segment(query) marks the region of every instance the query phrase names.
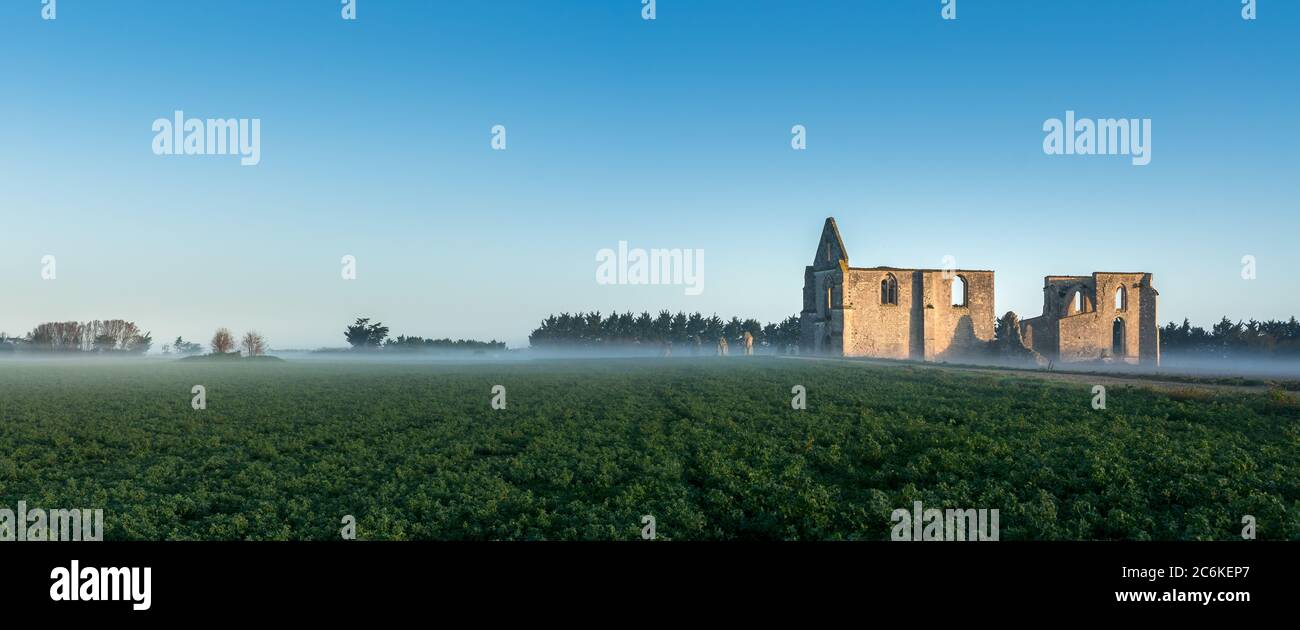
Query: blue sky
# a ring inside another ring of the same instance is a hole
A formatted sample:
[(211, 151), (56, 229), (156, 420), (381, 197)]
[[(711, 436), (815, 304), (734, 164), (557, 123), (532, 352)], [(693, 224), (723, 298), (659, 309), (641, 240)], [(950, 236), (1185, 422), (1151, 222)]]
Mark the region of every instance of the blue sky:
[[(1300, 101), (1300, 2), (1260, 0), (1257, 21), (1241, 20), (1239, 0), (959, 0), (957, 21), (941, 20), (939, 0), (814, 2), (659, 0), (656, 21), (642, 21), (640, 0), (466, 1), (358, 0), (358, 20), (342, 21), (337, 0), (235, 1), (59, 0), (56, 21), (40, 19), (40, 0), (0, 1), (0, 330), (20, 335), (41, 321), (122, 317), (136, 321), (160, 343), (180, 335), (206, 342), (216, 326), (260, 330), (279, 348), (343, 345), (342, 330), (357, 315), (382, 320), (397, 334), (503, 339), (518, 346), (546, 313), (585, 310), (684, 310), (774, 320), (799, 311), (803, 274), (826, 216), (836, 216), (854, 266), (939, 267), (950, 254), (960, 267), (996, 270), (997, 310), (1038, 315), (1043, 276), (1108, 270), (1154, 272), (1162, 319), (1280, 318), (1300, 313), (1300, 187), (1296, 103)], [(235, 156), (154, 156), (151, 123), (177, 110), (199, 118), (261, 118), (261, 164), (242, 168)], [(1125, 157), (1044, 155), (1042, 124), (1068, 110), (1083, 118), (1152, 118), (1152, 162), (1137, 168)], [(703, 248), (705, 291), (688, 297), (680, 286), (597, 285), (595, 253), (622, 240), (634, 247)], [(341, 280), (339, 259), (357, 256), (358, 280)], [(507, 151), (490, 149), (490, 128), (507, 126)], [(791, 150), (790, 127), (807, 127), (808, 150)], [(42, 280), (40, 259), (56, 255), (57, 280)], [(1258, 279), (1242, 280), (1240, 259), (1256, 256)]]

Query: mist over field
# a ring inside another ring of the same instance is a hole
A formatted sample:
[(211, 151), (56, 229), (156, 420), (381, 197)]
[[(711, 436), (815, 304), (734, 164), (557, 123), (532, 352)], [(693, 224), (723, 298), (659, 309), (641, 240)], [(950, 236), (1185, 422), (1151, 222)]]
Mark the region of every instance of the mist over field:
[[(21, 618), (110, 618), (244, 623), (266, 609), (338, 625), (344, 617), (514, 614), (534, 626), (561, 602), (567, 618), (594, 608), (607, 619), (799, 616), (885, 601), (891, 609), (1018, 619), (1049, 602), (1078, 623), (1095, 612), (1133, 624), (1133, 617), (1291, 618), (1300, 556), (1300, 130), (1300, 0), (275, 0), (0, 0), (0, 598)], [(756, 603), (718, 596), (724, 583)]]
[(1208, 359), (1203, 357), (1180, 355), (1176, 353), (1167, 353), (1162, 356), (1160, 372), (1167, 373), (1212, 376), (1229, 376), (1272, 377), (1292, 379), (1300, 379), (1300, 358), (1216, 359)]
[[(647, 343), (645, 347), (551, 348), (523, 348), (487, 351), (427, 352), (358, 352), (343, 348), (323, 350), (269, 350), (267, 355), (293, 362), (362, 363), (462, 363), (507, 362), (559, 359), (597, 361), (611, 359), (658, 359), (671, 362), (686, 359), (717, 358), (715, 346), (707, 346), (697, 354), (688, 347), (674, 347), (666, 357), (661, 346)], [(1164, 352), (1158, 368), (1117, 363), (1089, 362), (1055, 364), (1049, 370), (1059, 372), (1091, 372), (1141, 375), (1156, 378), (1169, 375), (1211, 377), (1245, 377), (1263, 379), (1300, 380), (1300, 358), (1208, 358), (1200, 354)], [(142, 362), (161, 363), (184, 361), (184, 358), (155, 354), (133, 357), (74, 354), (0, 353), (0, 361), (37, 363), (46, 362), (131, 366)], [(1045, 368), (1020, 361), (1000, 360), (996, 357), (968, 357), (951, 364), (1049, 371)], [(775, 352), (764, 347), (755, 350), (755, 356), (779, 356), (792, 359), (827, 359), (819, 356)], [(831, 360), (875, 362), (885, 364), (910, 365), (912, 361), (868, 358), (832, 358)]]
[[(1000, 509), (1000, 539), (1230, 539), (1238, 534), (1241, 513), (1259, 517), (1261, 538), (1300, 538), (1288, 511), (1300, 508), (1299, 410), (1295, 398), (1191, 384), (1168, 390), (1109, 384), (1105, 410), (1094, 409), (1089, 383), (1050, 380), (1019, 372), (974, 372), (940, 366), (815, 361), (762, 357), (496, 361), (346, 360), (196, 362), (145, 360), (0, 361), (0, 503), (103, 506), (106, 540), (337, 539), (341, 517), (355, 515), (362, 539), (638, 539), (643, 515), (654, 514), (661, 539), (890, 539), (892, 511), (913, 503)], [(796, 385), (806, 390), (806, 409), (791, 405)], [(205, 409), (193, 408), (195, 384), (204, 386)]]

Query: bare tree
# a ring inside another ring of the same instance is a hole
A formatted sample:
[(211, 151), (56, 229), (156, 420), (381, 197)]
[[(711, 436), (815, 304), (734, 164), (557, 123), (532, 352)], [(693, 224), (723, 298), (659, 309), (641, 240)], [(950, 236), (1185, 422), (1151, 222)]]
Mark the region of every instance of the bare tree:
[(102, 324), (99, 320), (84, 322), (83, 326), (82, 337), (79, 349), (86, 352), (94, 351), (96, 339), (99, 337)]
[(132, 322), (123, 322), (120, 335), (117, 339), (117, 347), (122, 350), (134, 351), (141, 338), (140, 329)]
[(127, 339), (125, 347), (122, 349), (128, 352), (139, 354), (146, 354), (152, 346), (152, 342), (151, 333), (139, 334), (137, 330), (131, 337)]
[(60, 322), (49, 322), (41, 324), (28, 335), (31, 347), (36, 350), (53, 351), (111, 352), (120, 351), (146, 353), (152, 344), (151, 334), (147, 333), (142, 334), (137, 325), (132, 322), (119, 320), (95, 320), (82, 323), (74, 321)]
[(73, 321), (67, 322), (49, 322), (40, 324), (28, 335), (27, 339), (33, 348), (48, 351), (75, 351), (80, 349), (83, 341), (83, 329), (80, 323)]
[(229, 329), (222, 327), (215, 332), (210, 343), (213, 354), (225, 354), (231, 352), (234, 346), (234, 339)]
[(108, 350), (117, 349), (124, 349), (126, 340), (129, 339), (135, 328), (134, 324), (119, 319), (100, 321), (99, 332), (95, 345), (100, 349)]
[(264, 337), (255, 331), (249, 331), (244, 336), (241, 342), (241, 346), (248, 357), (256, 357), (264, 354), (266, 349), (266, 341)]

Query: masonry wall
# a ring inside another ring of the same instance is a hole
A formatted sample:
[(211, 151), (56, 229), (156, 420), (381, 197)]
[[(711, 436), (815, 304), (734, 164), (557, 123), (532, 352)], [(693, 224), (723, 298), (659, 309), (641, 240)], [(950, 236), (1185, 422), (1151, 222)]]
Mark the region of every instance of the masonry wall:
[[(1058, 360), (1062, 362), (1083, 361), (1101, 359), (1110, 349), (1110, 327), (1108, 323), (1103, 328), (1102, 323), (1095, 314), (1086, 312), (1059, 319), (1059, 353)], [(1106, 343), (1103, 347), (1099, 341), (1103, 333), (1106, 335)]]
[[(953, 278), (945, 278), (942, 270), (912, 270), (881, 268), (850, 268), (844, 276), (844, 355), (901, 359), (948, 360), (978, 352), (982, 343), (992, 340), (994, 324), (993, 272), (958, 270)], [(892, 275), (897, 283), (897, 304), (883, 304), (881, 298), (881, 283)], [(967, 285), (967, 297), (965, 306), (952, 306), (952, 292), (956, 277), (965, 278)]]
[[(804, 351), (835, 355), (924, 360), (957, 360), (969, 355), (984, 355), (995, 329), (994, 276), (992, 271), (958, 270), (948, 278), (942, 269), (852, 268), (833, 217), (827, 219), (811, 264), (806, 267), (801, 318), (801, 347)], [(1150, 274), (1100, 272), (1087, 276), (1049, 276), (1045, 278), (1043, 315), (1019, 322), (1022, 342), (1049, 360), (1066, 362), (1105, 359), (1159, 365), (1159, 332), (1156, 305), (1157, 295)], [(881, 281), (893, 277), (897, 287), (897, 300), (885, 304), (881, 299)], [(954, 305), (951, 298), (959, 277), (966, 282), (966, 303)], [(1116, 303), (1115, 294), (1123, 288), (1123, 303)], [(1116, 330), (1122, 331), (1122, 343), (1115, 344)]]
[[(801, 313), (801, 344), (804, 351), (822, 353), (841, 354), (844, 346), (845, 314), (843, 308), (844, 297), (843, 274), (839, 267), (818, 269), (810, 266), (806, 268), (803, 296), (804, 307)], [(828, 288), (830, 292), (830, 299), (828, 304), (827, 295)]]
[[(919, 346), (919, 333), (913, 326), (915, 305), (920, 299), (912, 272), (905, 270), (873, 270), (850, 268), (845, 276), (844, 291), (846, 303), (844, 354), (848, 356), (860, 356), (901, 359), (913, 358), (913, 344)], [(898, 304), (881, 304), (881, 282), (891, 274), (896, 279), (898, 287)]]
[[(1099, 331), (1098, 341), (1104, 341), (1105, 354), (1119, 361), (1136, 364), (1139, 360), (1141, 333), (1142, 306), (1145, 301), (1142, 289), (1143, 274), (1099, 273), (1093, 274), (1098, 300), (1096, 313), (1097, 325), (1105, 330)], [(1112, 351), (1112, 338), (1114, 322), (1117, 318), (1123, 322), (1123, 346), (1118, 352)], [(1124, 304), (1121, 309), (1116, 303), (1116, 294), (1121, 288), (1124, 292)]]
[[(1045, 279), (1043, 316), (1022, 322), (1022, 335), (1032, 339), (1032, 347), (1042, 354), (1062, 362), (1091, 361), (1107, 358), (1126, 363), (1159, 364), (1158, 327), (1155, 308), (1157, 294), (1151, 284), (1151, 274), (1098, 272), (1090, 276), (1049, 276)], [(1122, 344), (1116, 349), (1114, 342), (1116, 319), (1122, 322)], [(1082, 310), (1075, 310), (1074, 293), (1081, 295)], [(1116, 294), (1123, 289), (1123, 303), (1118, 303)]]
[[(993, 340), (995, 319), (994, 300), (994, 272), (958, 270), (948, 279), (942, 270), (918, 271), (926, 288), (924, 302), (925, 360), (952, 360), (983, 352), (985, 343)], [(966, 305), (952, 305), (954, 286), (958, 285), (958, 277), (966, 281)]]
[(1058, 327), (1055, 319), (1042, 316), (1021, 320), (1021, 336), (1026, 346), (1045, 357), (1056, 357), (1058, 353)]
[(1152, 274), (1144, 274), (1142, 281), (1143, 285), (1139, 297), (1139, 327), (1140, 335), (1138, 347), (1139, 351), (1138, 359), (1140, 364), (1158, 366), (1161, 360), (1160, 347), (1160, 328), (1157, 309), (1158, 303), (1158, 292), (1154, 289)]

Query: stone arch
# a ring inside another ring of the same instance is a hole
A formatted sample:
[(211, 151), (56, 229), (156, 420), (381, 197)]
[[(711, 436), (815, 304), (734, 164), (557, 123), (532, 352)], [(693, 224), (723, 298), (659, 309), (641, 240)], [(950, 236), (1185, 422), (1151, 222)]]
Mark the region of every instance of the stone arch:
[(1091, 312), (1095, 310), (1095, 306), (1085, 286), (1080, 286), (1071, 289), (1066, 295), (1066, 300), (1064, 304), (1064, 315), (1069, 316), (1081, 313)]
[(955, 307), (964, 307), (968, 306), (968, 280), (963, 276), (959, 274), (954, 276), (951, 285), (951, 305)]
[(1111, 355), (1118, 358), (1127, 357), (1126, 338), (1126, 325), (1122, 317), (1117, 317), (1113, 321), (1112, 328)]
[(896, 277), (892, 273), (888, 273), (881, 281), (881, 305), (898, 305), (898, 286)]

